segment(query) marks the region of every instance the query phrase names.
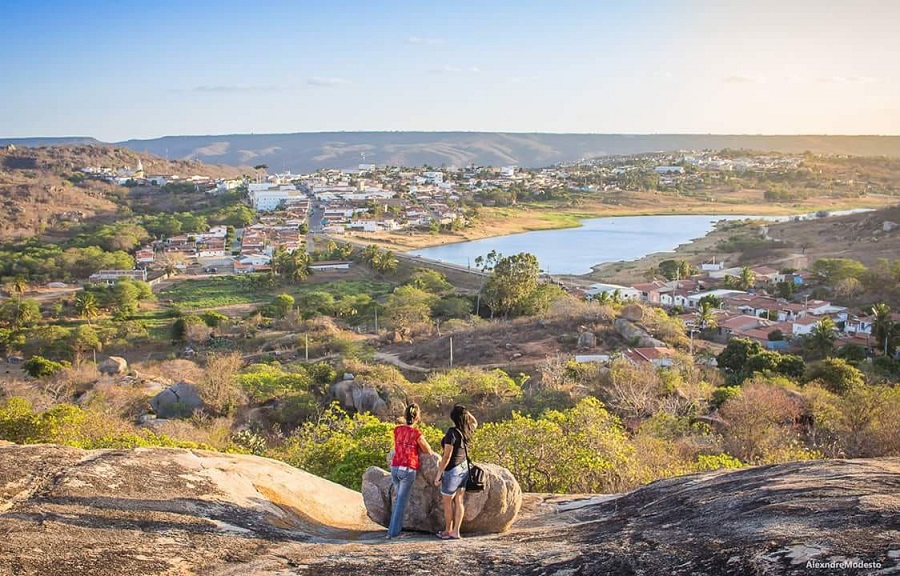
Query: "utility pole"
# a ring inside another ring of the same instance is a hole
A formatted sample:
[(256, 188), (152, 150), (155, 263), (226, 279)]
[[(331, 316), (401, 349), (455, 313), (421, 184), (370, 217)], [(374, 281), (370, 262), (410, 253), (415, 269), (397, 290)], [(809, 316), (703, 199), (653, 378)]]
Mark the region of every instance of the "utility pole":
[(453, 366), (453, 339), (451, 335), (449, 338), (449, 365), (451, 369)]

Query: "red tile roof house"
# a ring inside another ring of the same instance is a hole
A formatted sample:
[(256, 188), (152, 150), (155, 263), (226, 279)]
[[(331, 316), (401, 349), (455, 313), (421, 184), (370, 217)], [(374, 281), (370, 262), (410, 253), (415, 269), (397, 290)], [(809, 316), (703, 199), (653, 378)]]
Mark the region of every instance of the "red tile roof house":
[(822, 319), (818, 317), (809, 316), (805, 316), (794, 321), (793, 322), (793, 336), (806, 335), (811, 333), (816, 323)]
[(668, 286), (664, 283), (660, 281), (652, 281), (654, 282), (647, 283), (635, 284), (630, 286), (641, 293), (641, 301), (653, 304), (662, 304), (661, 299), (661, 294), (672, 292), (673, 289)]
[(635, 365), (645, 364), (649, 364), (656, 368), (663, 367), (671, 367), (675, 362), (674, 354), (675, 350), (668, 348), (636, 348), (627, 350), (623, 352), (624, 357)]

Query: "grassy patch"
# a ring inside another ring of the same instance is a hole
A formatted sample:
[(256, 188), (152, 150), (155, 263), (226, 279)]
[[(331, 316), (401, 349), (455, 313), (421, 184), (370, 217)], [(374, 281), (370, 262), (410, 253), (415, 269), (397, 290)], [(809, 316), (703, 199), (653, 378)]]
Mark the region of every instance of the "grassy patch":
[(238, 304), (245, 304), (260, 301), (262, 295), (250, 285), (249, 278), (238, 276), (216, 276), (202, 279), (192, 279), (181, 281), (160, 293), (160, 300), (164, 301), (169, 300), (174, 304), (190, 309), (215, 308)]
[(247, 277), (233, 276), (219, 276), (209, 278), (184, 280), (160, 293), (160, 301), (171, 300), (172, 304), (188, 310), (217, 308), (234, 305), (268, 301), (277, 294), (286, 293), (296, 297), (313, 292), (328, 292), (337, 299), (347, 296), (367, 294), (376, 299), (389, 293), (393, 287), (391, 283), (368, 280), (340, 280), (317, 283), (313, 279), (297, 285), (277, 285), (272, 289), (263, 290), (254, 288)]

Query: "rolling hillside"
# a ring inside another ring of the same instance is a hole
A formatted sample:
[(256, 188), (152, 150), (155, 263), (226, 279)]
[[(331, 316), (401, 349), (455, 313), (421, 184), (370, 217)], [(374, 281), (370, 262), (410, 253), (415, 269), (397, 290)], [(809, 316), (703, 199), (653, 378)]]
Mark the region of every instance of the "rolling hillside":
[[(212, 135), (206, 136), (170, 136), (147, 140), (129, 140), (115, 144), (133, 150), (170, 158), (191, 159), (236, 166), (266, 164), (273, 170), (311, 171), (320, 168), (347, 168), (367, 163), (414, 166), (423, 165), (518, 165), (524, 167), (539, 167), (591, 157), (677, 150), (739, 148), (797, 153), (806, 151), (827, 154), (900, 157), (900, 136), (847, 136), (683, 135), (564, 134), (453, 132), (323, 132), (317, 133)], [(8, 143), (30, 146), (66, 143), (87, 143), (94, 139), (78, 137), (69, 139), (59, 138), (0, 139), (0, 146)]]
[(29, 148), (22, 146), (0, 147), (0, 240), (39, 235), (57, 228), (69, 226), (94, 218), (114, 215), (121, 207), (128, 190), (118, 185), (96, 180), (78, 181), (77, 174), (79, 169), (88, 166), (116, 168), (133, 167), (139, 158), (148, 174), (178, 174), (182, 176), (202, 175), (212, 177), (234, 177), (243, 173), (238, 167), (209, 165), (195, 161), (179, 160), (170, 162), (158, 157), (113, 146), (84, 144), (80, 145), (48, 145), (38, 148)]

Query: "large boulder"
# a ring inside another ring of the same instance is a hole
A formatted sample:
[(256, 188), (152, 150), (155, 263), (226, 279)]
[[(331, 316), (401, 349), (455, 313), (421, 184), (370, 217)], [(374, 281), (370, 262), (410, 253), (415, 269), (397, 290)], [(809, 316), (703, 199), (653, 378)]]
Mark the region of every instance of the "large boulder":
[[(466, 509), (461, 531), (465, 533), (498, 533), (507, 531), (515, 520), (522, 505), (522, 492), (517, 481), (507, 469), (496, 465), (478, 463), (485, 472), (485, 488), (483, 492), (467, 493), (465, 497)], [(445, 524), (440, 492), (433, 482), (436, 476), (439, 460), (438, 456), (423, 456), (404, 517), (404, 529), (425, 532), (435, 532), (444, 528)], [(369, 518), (386, 528), (390, 521), (393, 498), (392, 482), (389, 472), (377, 467), (370, 467), (363, 476), (362, 489), (363, 498)]]
[(103, 374), (112, 375), (119, 375), (126, 374), (128, 370), (128, 362), (123, 358), (115, 356), (110, 356), (98, 365), (98, 371)]
[(652, 337), (644, 329), (627, 319), (620, 317), (615, 320), (614, 325), (616, 332), (633, 346), (654, 348), (657, 347), (666, 347), (665, 343)]
[(584, 332), (579, 335), (578, 340), (578, 348), (583, 349), (587, 349), (592, 348), (596, 346), (596, 335), (592, 332)]
[(644, 311), (643, 307), (637, 304), (628, 304), (621, 309), (620, 316), (632, 322), (639, 322), (643, 321)]
[(181, 381), (167, 388), (150, 399), (150, 406), (159, 418), (176, 418), (188, 416), (204, 404), (195, 385), (186, 381)]
[(337, 401), (343, 409), (363, 413), (367, 412), (382, 417), (388, 417), (391, 412), (391, 406), (382, 396), (376, 387), (354, 379), (349, 380), (345, 379), (332, 385), (329, 389), (329, 394), (332, 399)]

